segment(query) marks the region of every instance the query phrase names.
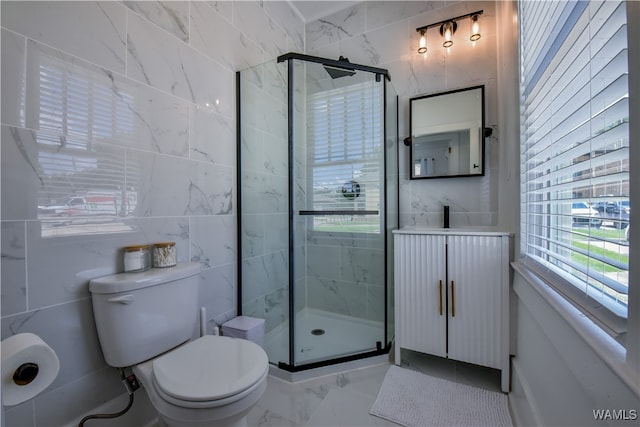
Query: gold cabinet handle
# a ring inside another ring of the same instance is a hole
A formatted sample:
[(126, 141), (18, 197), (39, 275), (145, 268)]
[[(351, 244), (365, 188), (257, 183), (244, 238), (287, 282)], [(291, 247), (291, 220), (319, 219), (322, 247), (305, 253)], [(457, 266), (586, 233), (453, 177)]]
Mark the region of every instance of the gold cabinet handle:
[(442, 296), (443, 292), (442, 285), (442, 280), (440, 280), (439, 283), (439, 313), (442, 317), (443, 313), (443, 305)]
[(451, 316), (454, 317), (455, 317), (455, 298), (454, 285), (454, 281), (451, 281)]

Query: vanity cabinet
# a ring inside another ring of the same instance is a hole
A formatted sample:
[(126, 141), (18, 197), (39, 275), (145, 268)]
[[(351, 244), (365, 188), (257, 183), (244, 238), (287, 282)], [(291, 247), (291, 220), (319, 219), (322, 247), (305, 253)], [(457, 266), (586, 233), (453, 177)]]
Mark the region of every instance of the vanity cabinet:
[(401, 361), (400, 349), (404, 348), (465, 362), (502, 370), (502, 389), (507, 393), (509, 385), (509, 234), (498, 232), (476, 232), (450, 229), (428, 230), (401, 230), (394, 230), (395, 312), (395, 363), (399, 365)]

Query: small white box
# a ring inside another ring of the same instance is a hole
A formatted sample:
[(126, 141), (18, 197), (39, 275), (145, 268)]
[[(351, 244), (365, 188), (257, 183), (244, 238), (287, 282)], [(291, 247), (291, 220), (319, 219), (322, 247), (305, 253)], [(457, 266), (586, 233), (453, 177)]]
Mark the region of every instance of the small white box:
[(222, 332), (223, 336), (226, 336), (245, 339), (249, 340), (263, 347), (264, 342), (265, 324), (265, 320), (263, 319), (245, 316), (238, 316), (226, 322), (222, 326)]

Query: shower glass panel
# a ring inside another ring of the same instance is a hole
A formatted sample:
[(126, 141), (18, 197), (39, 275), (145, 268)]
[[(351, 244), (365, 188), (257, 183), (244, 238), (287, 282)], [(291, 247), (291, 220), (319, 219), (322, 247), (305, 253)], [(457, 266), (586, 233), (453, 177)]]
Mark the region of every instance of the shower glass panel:
[(391, 232), (398, 225), (397, 118), (397, 98), (389, 82), (386, 70), (289, 53), (275, 61), (238, 73), (239, 135), (239, 245), (241, 249), (239, 264), (239, 313), (266, 319), (265, 346), (270, 362), (288, 370), (298, 370), (386, 352), (393, 337), (390, 323), (392, 303)]
[(238, 109), (238, 154), (237, 178), (239, 191), (238, 208), (238, 288), (238, 314), (265, 319), (265, 328), (269, 359), (272, 363), (288, 359), (289, 337), (288, 331), (289, 319), (289, 208), (288, 125), (287, 70), (286, 65), (272, 61), (237, 73)]

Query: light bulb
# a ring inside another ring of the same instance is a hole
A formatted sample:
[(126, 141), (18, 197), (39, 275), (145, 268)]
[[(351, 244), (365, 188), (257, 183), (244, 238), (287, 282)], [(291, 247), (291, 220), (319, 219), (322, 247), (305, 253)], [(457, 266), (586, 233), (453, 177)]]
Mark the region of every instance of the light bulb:
[(454, 30), (453, 22), (449, 21), (443, 24), (442, 31), (443, 36), (445, 40), (443, 44), (443, 47), (448, 48), (452, 46), (453, 44), (452, 37)]
[(481, 38), (479, 23), (478, 19), (478, 15), (472, 15), (471, 20), (471, 34), (470, 39), (473, 43)]
[(421, 54), (426, 54), (427, 50), (426, 41), (425, 30), (421, 30), (421, 35), (419, 43), (418, 53)]

